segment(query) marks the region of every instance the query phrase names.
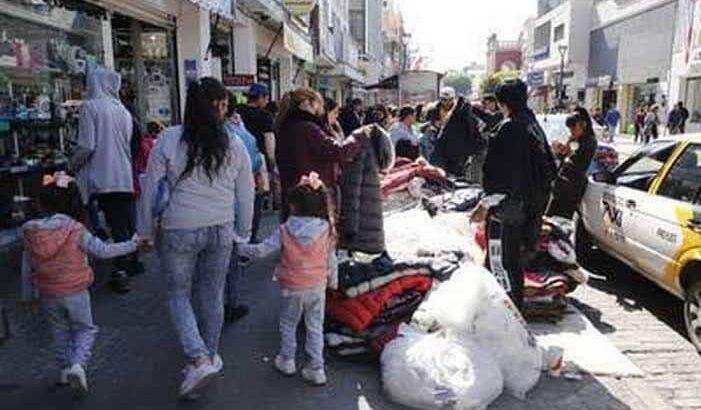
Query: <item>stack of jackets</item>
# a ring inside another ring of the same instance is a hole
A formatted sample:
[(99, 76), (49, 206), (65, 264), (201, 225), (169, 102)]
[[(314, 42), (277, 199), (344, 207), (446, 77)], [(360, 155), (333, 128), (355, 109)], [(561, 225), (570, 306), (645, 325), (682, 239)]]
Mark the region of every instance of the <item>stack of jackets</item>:
[(444, 171), (437, 167), (432, 166), (425, 160), (421, 158), (414, 161), (409, 160), (405, 158), (398, 158), (395, 163), (394, 167), (385, 173), (381, 179), (381, 185), (382, 193), (386, 196), (395, 193), (407, 190), (412, 180), (416, 178), (421, 178), (429, 182), (437, 184), (449, 184)]
[(557, 321), (563, 317), (567, 304), (565, 296), (576, 288), (579, 268), (571, 239), (573, 231), (571, 221), (561, 218), (545, 218), (537, 248), (537, 252), (524, 273), (524, 316), (532, 320), (544, 320)]
[(396, 337), (399, 326), (410, 319), (432, 286), (434, 279), (446, 280), (458, 269), (464, 255), (449, 253), (431, 257), (416, 257), (394, 261), (385, 255), (366, 263), (346, 261), (339, 264), (339, 289), (327, 291), (326, 310), (325, 337), (327, 349), (334, 354), (341, 357), (376, 357), (385, 345)]

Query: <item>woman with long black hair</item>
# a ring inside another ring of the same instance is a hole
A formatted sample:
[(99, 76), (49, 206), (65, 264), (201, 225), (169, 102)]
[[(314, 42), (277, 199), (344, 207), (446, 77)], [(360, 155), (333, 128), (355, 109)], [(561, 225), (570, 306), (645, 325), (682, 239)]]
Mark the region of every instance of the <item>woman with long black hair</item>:
[(557, 177), (554, 181), (551, 200), (547, 212), (547, 216), (558, 216), (571, 219), (577, 209), (586, 189), (587, 177), (587, 172), (596, 152), (598, 143), (593, 128), (592, 120), (585, 108), (576, 108), (573, 113), (566, 120), (566, 125), (569, 129), (571, 134), (566, 144), (555, 143), (552, 149), (560, 161), (560, 165)]
[[(154, 238), (167, 290), (167, 301), (170, 315), (188, 361), (179, 393), (179, 397), (187, 397), (197, 392), (222, 369), (223, 363), (218, 354), (219, 340), (224, 319), (223, 302), (223, 290), (234, 243), (246, 242), (250, 235), (253, 212), (254, 186), (250, 160), (245, 148), (239, 140), (230, 138), (224, 127), (228, 101), (227, 90), (217, 79), (204, 78), (189, 84), (183, 125), (170, 128), (164, 131), (150, 155), (142, 193), (140, 235), (146, 238)], [(154, 230), (158, 211), (158, 233)], [(193, 310), (193, 297), (198, 306)]]

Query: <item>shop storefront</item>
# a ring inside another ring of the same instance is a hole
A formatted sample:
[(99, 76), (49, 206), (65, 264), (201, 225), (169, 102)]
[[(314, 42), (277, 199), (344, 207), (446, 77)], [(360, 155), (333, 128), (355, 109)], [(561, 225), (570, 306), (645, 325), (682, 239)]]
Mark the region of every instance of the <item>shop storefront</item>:
[(121, 94), (122, 100), (143, 126), (153, 122), (166, 126), (177, 123), (179, 112), (176, 63), (175, 56), (175, 33), (173, 28), (166, 25), (156, 25), (124, 15), (115, 13), (111, 17), (112, 43), (114, 54), (114, 69), (122, 75), (122, 85)]
[(65, 168), (67, 162), (64, 152), (77, 132), (77, 110), (85, 92), (86, 71), (91, 67), (104, 62), (104, 10), (87, 4), (70, 10), (40, 1), (27, 2), (15, 0), (0, 0), (0, 226), (12, 225), (12, 213), (19, 217), (29, 202), (24, 198), (36, 196), (43, 173)]

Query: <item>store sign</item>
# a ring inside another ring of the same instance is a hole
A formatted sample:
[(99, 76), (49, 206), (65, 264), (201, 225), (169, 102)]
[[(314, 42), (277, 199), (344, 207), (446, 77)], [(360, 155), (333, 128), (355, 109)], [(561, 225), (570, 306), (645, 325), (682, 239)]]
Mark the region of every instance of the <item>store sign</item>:
[(317, 0), (285, 0), (285, 5), (286, 7), (292, 15), (301, 16), (310, 14), (313, 9), (317, 4)]
[(248, 87), (255, 83), (255, 76), (252, 74), (236, 74), (224, 76), (223, 81), (224, 85), (228, 87)]
[(295, 56), (302, 60), (309, 62), (314, 61), (314, 53), (312, 44), (300, 34), (286, 25), (284, 27), (284, 47)]
[(531, 87), (536, 88), (541, 87), (545, 85), (545, 75), (543, 71), (538, 71), (534, 72), (529, 72), (527, 75), (527, 85)]

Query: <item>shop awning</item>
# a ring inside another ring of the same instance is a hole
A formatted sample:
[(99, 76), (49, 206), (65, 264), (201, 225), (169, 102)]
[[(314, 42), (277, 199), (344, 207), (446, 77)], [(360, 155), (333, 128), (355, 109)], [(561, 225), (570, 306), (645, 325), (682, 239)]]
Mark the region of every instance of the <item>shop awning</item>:
[(283, 41), (284, 47), (293, 55), (301, 60), (308, 62), (314, 62), (314, 50), (310, 41), (287, 24), (285, 24), (283, 34), (284, 32)]
[(393, 76), (389, 77), (382, 80), (376, 84), (373, 84), (365, 87), (366, 90), (381, 89), (399, 89), (399, 78), (398, 74)]

